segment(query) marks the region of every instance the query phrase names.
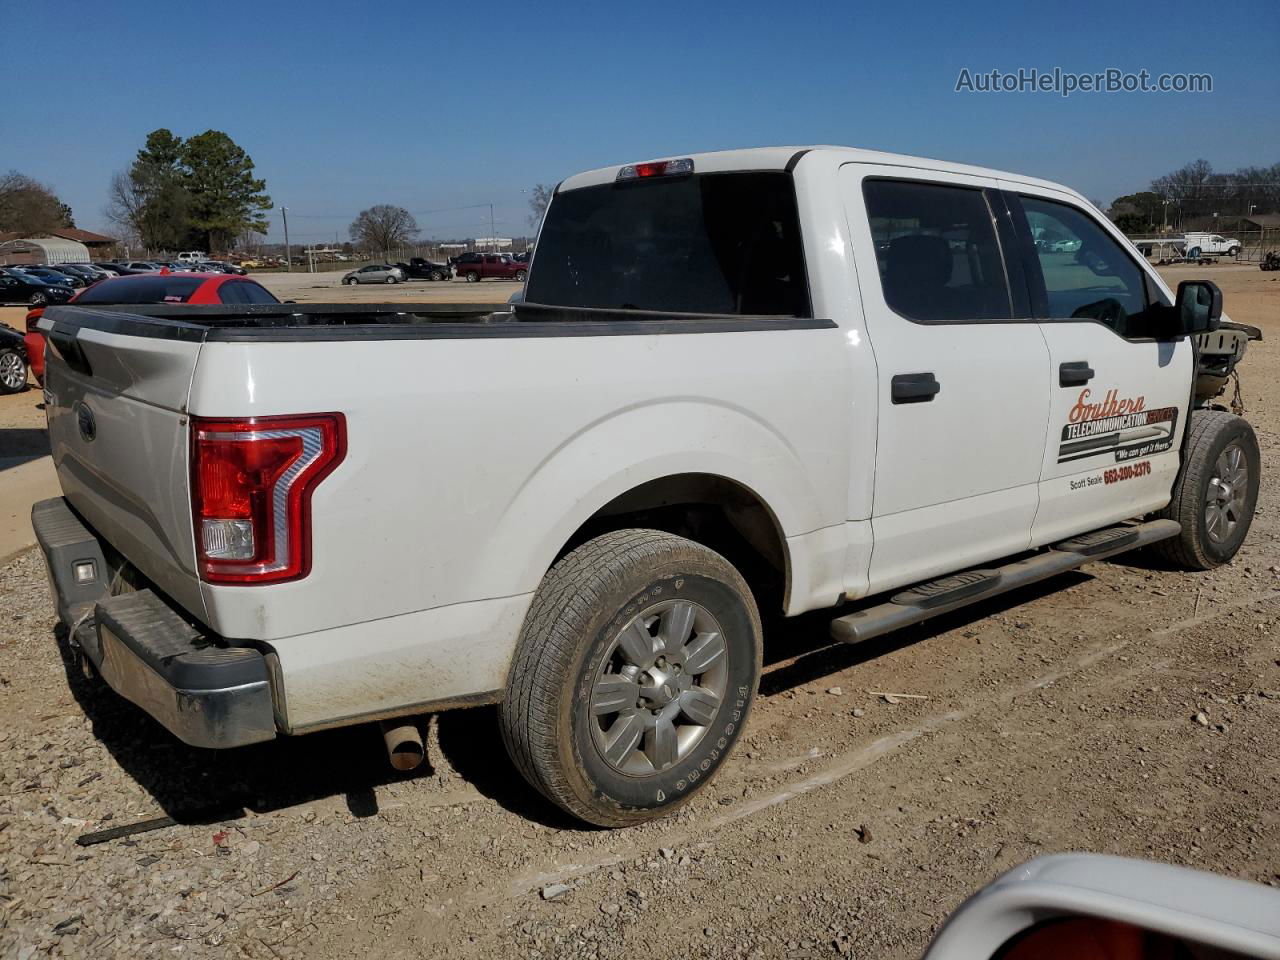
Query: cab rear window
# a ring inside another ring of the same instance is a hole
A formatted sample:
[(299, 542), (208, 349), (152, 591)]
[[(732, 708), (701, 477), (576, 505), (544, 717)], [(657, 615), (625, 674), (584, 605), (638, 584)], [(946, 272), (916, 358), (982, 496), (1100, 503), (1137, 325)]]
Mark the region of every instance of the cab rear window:
[(547, 212), (526, 292), (527, 302), (556, 306), (728, 315), (810, 317), (811, 309), (793, 182), (789, 173), (779, 172), (714, 173), (580, 188), (557, 193)]
[(186, 303), (205, 280), (201, 278), (184, 277), (180, 275), (139, 275), (116, 278), (110, 278), (84, 290), (75, 301), (76, 305), (91, 304), (125, 304)]

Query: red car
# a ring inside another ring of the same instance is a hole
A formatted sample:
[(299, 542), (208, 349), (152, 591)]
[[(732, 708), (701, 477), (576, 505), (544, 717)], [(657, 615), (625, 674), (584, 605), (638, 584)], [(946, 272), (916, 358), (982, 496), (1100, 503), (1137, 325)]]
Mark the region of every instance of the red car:
[[(72, 305), (168, 304), (221, 305), (278, 304), (280, 300), (258, 282), (244, 277), (224, 274), (176, 273), (163, 272), (130, 275), (103, 279), (80, 291), (68, 303)], [(45, 308), (38, 306), (27, 313), (25, 339), (30, 370), (38, 382), (43, 384), (44, 364), (44, 335), (35, 327)]]
[(527, 279), (529, 264), (513, 260), (509, 255), (473, 253), (464, 254), (452, 260), (458, 276), (473, 282), (488, 278), (516, 280), (522, 282)]

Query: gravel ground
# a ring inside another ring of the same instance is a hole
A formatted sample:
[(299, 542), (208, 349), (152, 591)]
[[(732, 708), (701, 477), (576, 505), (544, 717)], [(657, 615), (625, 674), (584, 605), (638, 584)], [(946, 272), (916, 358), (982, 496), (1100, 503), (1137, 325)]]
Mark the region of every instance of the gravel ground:
[[(1012, 866), (1040, 853), (1087, 849), (1180, 863), (1280, 885), (1280, 522), (1276, 522), (1280, 468), (1280, 287), (1256, 272), (1220, 274), (1233, 317), (1265, 326), (1269, 340), (1252, 346), (1244, 368), (1246, 400), (1263, 448), (1264, 488), (1251, 538), (1234, 565), (1203, 575), (1169, 571), (1140, 555), (1102, 564), (857, 648), (826, 648), (826, 616), (812, 615), (772, 625), (761, 697), (742, 744), (717, 780), (675, 818), (626, 831), (583, 830), (530, 793), (504, 756), (493, 710), (457, 711), (427, 720), (429, 765), (407, 777), (390, 772), (375, 729), (356, 728), (215, 754), (182, 747), (136, 709), (70, 669), (37, 555), (27, 551), (0, 569), (0, 956), (348, 957), (374, 946), (385, 957), (913, 957), (967, 894)], [(159, 817), (176, 824), (88, 847), (76, 844), (79, 835)]]

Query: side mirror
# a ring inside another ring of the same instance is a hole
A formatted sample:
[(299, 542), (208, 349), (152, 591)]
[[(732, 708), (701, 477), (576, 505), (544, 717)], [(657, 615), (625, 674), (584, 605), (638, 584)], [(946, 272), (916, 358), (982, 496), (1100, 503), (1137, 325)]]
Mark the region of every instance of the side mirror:
[(1180, 867), (1125, 858), (1086, 854), (1064, 854), (1035, 859), (1008, 872), (962, 905), (947, 921), (928, 950), (924, 960), (1163, 960), (1280, 958), (1280, 892), (1258, 884)]
[(1183, 281), (1178, 286), (1175, 308), (1177, 329), (1181, 334), (1190, 335), (1208, 332), (1217, 329), (1222, 314), (1223, 296), (1216, 284), (1211, 281)]

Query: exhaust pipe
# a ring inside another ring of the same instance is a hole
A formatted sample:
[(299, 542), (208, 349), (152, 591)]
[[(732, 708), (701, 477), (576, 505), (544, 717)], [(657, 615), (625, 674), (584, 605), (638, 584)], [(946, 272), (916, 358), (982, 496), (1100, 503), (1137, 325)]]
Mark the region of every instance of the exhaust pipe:
[(381, 727), (389, 760), (393, 768), (402, 772), (413, 770), (423, 762), (425, 753), (422, 737), (416, 725), (412, 723), (399, 723), (383, 721)]

